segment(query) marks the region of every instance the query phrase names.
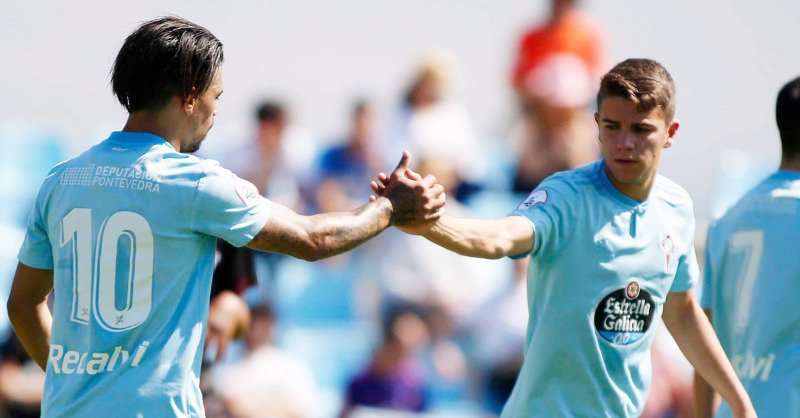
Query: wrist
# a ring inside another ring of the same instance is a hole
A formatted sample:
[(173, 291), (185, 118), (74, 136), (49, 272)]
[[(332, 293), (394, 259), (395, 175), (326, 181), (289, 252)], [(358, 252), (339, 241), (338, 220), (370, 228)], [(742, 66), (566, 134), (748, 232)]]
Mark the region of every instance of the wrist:
[(393, 204), (391, 200), (384, 196), (380, 196), (374, 202), (377, 207), (382, 219), (387, 223), (387, 226), (392, 226), (395, 222), (395, 209)]
[(734, 415), (738, 417), (749, 416), (745, 414), (752, 410), (752, 405), (749, 398), (746, 393), (744, 393), (737, 391), (735, 399), (728, 402)]

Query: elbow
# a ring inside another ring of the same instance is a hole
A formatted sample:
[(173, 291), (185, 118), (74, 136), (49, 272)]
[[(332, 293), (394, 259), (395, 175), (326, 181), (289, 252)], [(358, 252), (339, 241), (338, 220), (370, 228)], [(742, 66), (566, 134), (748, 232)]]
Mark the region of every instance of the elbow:
[(12, 325), (16, 326), (26, 315), (26, 311), (29, 311), (29, 308), (26, 308), (26, 305), (12, 295), (7, 302), (7, 310), (10, 321)]
[(492, 259), (494, 260), (502, 258), (505, 256), (505, 252), (499, 249), (492, 249), (487, 251), (483, 254), (482, 258), (488, 259)]
[(323, 247), (319, 239), (317, 239), (312, 235), (307, 235), (302, 241), (302, 245), (300, 245), (296, 252), (296, 253), (292, 255), (299, 259), (310, 262), (318, 261), (324, 258), (323, 251)]
[(321, 260), (326, 257), (319, 254), (319, 252), (313, 249), (305, 249), (299, 252), (294, 256), (297, 258), (309, 262), (313, 262)]

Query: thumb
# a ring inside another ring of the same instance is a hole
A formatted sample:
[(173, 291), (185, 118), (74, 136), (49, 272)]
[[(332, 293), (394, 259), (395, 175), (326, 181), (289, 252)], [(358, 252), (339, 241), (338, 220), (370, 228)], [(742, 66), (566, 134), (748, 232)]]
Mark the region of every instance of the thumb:
[(410, 153), (408, 150), (404, 150), (401, 158), (395, 171), (399, 171), (400, 173), (404, 173), (410, 167), (411, 157)]

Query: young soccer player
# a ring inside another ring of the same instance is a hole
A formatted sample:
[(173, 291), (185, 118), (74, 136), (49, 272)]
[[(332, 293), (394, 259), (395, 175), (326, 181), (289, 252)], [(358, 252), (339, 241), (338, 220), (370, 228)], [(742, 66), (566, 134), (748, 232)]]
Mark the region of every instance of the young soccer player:
[[(684, 189), (657, 173), (662, 150), (671, 146), (680, 123), (674, 120), (674, 84), (668, 72), (654, 60), (632, 59), (618, 64), (602, 78), (596, 117), (603, 157), (599, 162), (548, 177), (509, 217), (497, 220), (464, 219), (445, 216), (424, 227), (404, 229), (460, 254), (476, 257), (531, 256), (528, 284), (529, 322), (525, 360), (513, 392), (502, 413), (503, 418), (560, 417), (638, 417), (644, 406), (651, 379), (650, 349), (658, 320), (660, 316), (690, 362), (727, 399), (738, 418), (755, 417), (748, 397), (725, 356), (705, 316), (694, 299), (692, 288), (699, 274), (694, 249), (694, 220), (691, 201)], [(372, 188), (380, 195), (387, 183), (381, 175)]]
[[(800, 235), (800, 78), (796, 78), (785, 85), (779, 92), (776, 105), (776, 119), (782, 145), (782, 159), (778, 170), (750, 191), (710, 227), (707, 240), (705, 268), (701, 302), (734, 368), (752, 399), (755, 409), (762, 418), (800, 418), (800, 310), (797, 306), (800, 289), (800, 264), (796, 244)], [(701, 418), (714, 416), (716, 395), (702, 377), (695, 378), (697, 415)], [(721, 405), (715, 417), (730, 417), (732, 413), (728, 405)]]
[[(370, 239), (391, 225), (411, 224), (437, 218), (437, 210), (444, 204), (443, 189), (432, 176), (418, 182), (399, 175), (408, 169), (410, 155), (405, 154), (393, 175), (392, 188), (383, 198), (349, 212), (303, 216), (261, 197), (254, 186), (213, 162), (185, 154), (197, 150), (213, 123), (222, 89), (222, 44), (209, 30), (180, 18), (166, 17), (144, 23), (126, 39), (115, 61), (112, 77), (113, 92), (130, 114), (124, 128), (78, 156), (55, 167), (43, 183), (30, 218), (8, 304), (10, 318), (22, 343), (46, 373), (42, 417), (203, 417), (204, 411), (198, 383), (204, 333), (208, 311), (215, 243), (219, 237), (233, 244), (313, 260), (344, 252)], [(52, 288), (55, 292), (52, 316), (45, 301)]]

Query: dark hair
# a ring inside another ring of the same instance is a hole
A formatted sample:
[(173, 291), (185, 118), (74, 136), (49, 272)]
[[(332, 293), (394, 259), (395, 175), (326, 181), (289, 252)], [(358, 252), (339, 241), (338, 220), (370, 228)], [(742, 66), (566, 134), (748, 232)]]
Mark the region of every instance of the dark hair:
[(207, 89), (223, 60), (223, 44), (208, 30), (187, 20), (172, 15), (145, 22), (126, 38), (116, 58), (111, 75), (112, 91), (129, 113), (144, 110), (158, 110), (167, 104), (173, 95), (178, 94), (183, 100), (202, 94)]
[(255, 114), (256, 118), (259, 122), (270, 121), (275, 121), (281, 118), (285, 115), (285, 110), (284, 106), (280, 103), (275, 101), (264, 101), (257, 106)]
[(618, 64), (603, 76), (597, 98), (597, 105), (599, 109), (603, 99), (607, 97), (620, 97), (635, 103), (638, 111), (643, 112), (657, 108), (668, 123), (674, 118), (675, 106), (675, 88), (673, 80), (668, 71), (658, 62), (648, 59), (628, 59)]
[(351, 108), (351, 115), (353, 118), (358, 117), (362, 113), (370, 108), (370, 101), (365, 98), (358, 98), (353, 104)]
[(778, 95), (776, 103), (776, 120), (781, 139), (783, 158), (787, 160), (792, 159), (800, 155), (800, 78), (796, 78), (783, 86)]

